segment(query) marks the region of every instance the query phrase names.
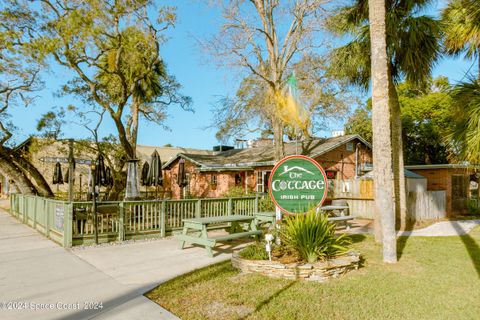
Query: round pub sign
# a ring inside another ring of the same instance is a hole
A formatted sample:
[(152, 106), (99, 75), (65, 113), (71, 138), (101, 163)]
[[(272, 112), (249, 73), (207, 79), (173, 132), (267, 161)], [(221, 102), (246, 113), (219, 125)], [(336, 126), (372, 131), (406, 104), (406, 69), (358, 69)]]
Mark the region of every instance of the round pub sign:
[(274, 167), (271, 173), (269, 181), (269, 194), (274, 203), (283, 211), (288, 214), (304, 213), (313, 208), (321, 205), (324, 201), (327, 195), (328, 185), (327, 178), (324, 169), (314, 160), (308, 157), (299, 155), (295, 156), (290, 156), (283, 159)]

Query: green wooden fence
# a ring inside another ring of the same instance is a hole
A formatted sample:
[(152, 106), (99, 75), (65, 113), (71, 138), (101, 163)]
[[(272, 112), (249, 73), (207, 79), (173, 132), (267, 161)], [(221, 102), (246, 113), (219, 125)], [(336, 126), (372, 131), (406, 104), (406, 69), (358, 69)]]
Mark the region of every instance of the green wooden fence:
[[(97, 226), (99, 242), (120, 241), (153, 237), (162, 237), (183, 227), (183, 219), (198, 217), (211, 217), (236, 214), (237, 215), (251, 215), (271, 206), (269, 198), (264, 196), (257, 196), (253, 197), (204, 199), (178, 200), (123, 201), (97, 202)], [(11, 206), (11, 214), (24, 223), (30, 226), (65, 247), (93, 243), (94, 239), (94, 224), (92, 202), (69, 202), (19, 194), (12, 194), (10, 198)]]

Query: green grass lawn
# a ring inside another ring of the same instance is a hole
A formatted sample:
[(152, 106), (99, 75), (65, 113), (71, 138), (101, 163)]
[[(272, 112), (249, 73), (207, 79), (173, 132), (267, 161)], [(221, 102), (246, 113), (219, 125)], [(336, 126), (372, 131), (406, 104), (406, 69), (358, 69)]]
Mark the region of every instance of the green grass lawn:
[(383, 265), (381, 258), (381, 246), (375, 243), (371, 237), (355, 236), (354, 248), (362, 253), (365, 259), (361, 269), (326, 283), (319, 283), (273, 279), (254, 274), (242, 274), (231, 266), (229, 261), (199, 270), (180, 277), (163, 284), (151, 291), (146, 296), (183, 319), (480, 319), (480, 228), (476, 228), (469, 235), (461, 237), (401, 237), (399, 241), (400, 261), (394, 265)]

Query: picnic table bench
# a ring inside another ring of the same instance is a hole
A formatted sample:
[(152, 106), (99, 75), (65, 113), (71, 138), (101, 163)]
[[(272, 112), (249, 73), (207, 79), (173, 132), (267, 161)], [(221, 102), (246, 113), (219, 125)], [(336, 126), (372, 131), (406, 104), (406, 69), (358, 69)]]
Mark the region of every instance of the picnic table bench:
[[(336, 205), (332, 204), (334, 205), (329, 205), (320, 207), (320, 210), (323, 211), (330, 213), (330, 218), (329, 216), (328, 221), (335, 222), (335, 223), (339, 222), (343, 222), (347, 230), (351, 229), (350, 228), (348, 221), (353, 220), (354, 216), (349, 215), (345, 215), (345, 212), (348, 212), (349, 208), (348, 205)], [(335, 212), (339, 212), (340, 214), (341, 215), (336, 215)]]
[[(212, 217), (185, 219), (183, 221), (184, 225), (182, 233), (174, 236), (180, 241), (180, 248), (183, 249), (185, 242), (205, 246), (210, 257), (214, 256), (211, 248), (215, 247), (216, 243), (245, 237), (258, 236), (263, 232), (261, 230), (257, 230), (257, 221), (254, 216), (232, 215), (227, 216)], [(225, 224), (226, 223), (230, 224), (229, 234), (217, 236), (208, 236), (208, 230), (211, 225)], [(239, 225), (243, 223), (249, 225), (246, 231)]]
[[(335, 206), (324, 206), (319, 208), (320, 211), (330, 212), (332, 215), (336, 210), (340, 210), (341, 214), (340, 216), (334, 215), (332, 216), (330, 215), (327, 220), (334, 223), (344, 223), (347, 230), (351, 228), (348, 224), (348, 221), (353, 220), (355, 216), (347, 215), (342, 215), (345, 211), (343, 210), (348, 209), (348, 206)], [(273, 223), (276, 221), (276, 216), (275, 212), (263, 212), (256, 214), (257, 218), (261, 221)]]

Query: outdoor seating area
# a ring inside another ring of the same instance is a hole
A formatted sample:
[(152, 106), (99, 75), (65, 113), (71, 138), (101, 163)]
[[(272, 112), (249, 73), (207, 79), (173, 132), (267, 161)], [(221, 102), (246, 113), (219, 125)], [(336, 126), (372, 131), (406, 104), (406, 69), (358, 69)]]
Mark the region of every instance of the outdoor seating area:
[[(217, 242), (227, 241), (242, 238), (246, 238), (254, 236), (258, 239), (262, 232), (261, 230), (257, 230), (257, 224), (258, 222), (256, 216), (228, 215), (230, 216), (225, 216), (206, 218), (186, 219), (183, 221), (184, 225), (182, 233), (174, 236), (180, 241), (180, 249), (184, 248), (185, 243), (197, 244), (205, 247), (210, 257), (213, 257), (213, 253), (212, 248), (214, 248)], [(221, 228), (228, 230), (228, 235), (211, 236), (207, 233), (212, 227), (217, 228), (219, 224)]]
[(177, 230), (182, 230), (184, 221), (189, 219), (210, 218), (217, 218), (225, 216), (241, 216), (250, 219), (259, 211), (259, 202), (263, 196), (232, 198), (204, 199), (170, 200), (138, 201), (119, 201), (99, 202), (96, 209), (97, 217), (97, 223), (95, 224), (92, 202), (72, 202), (55, 200), (42, 197), (17, 194), (12, 194), (10, 200), (10, 213), (19, 220), (35, 229), (65, 247), (95, 243), (95, 232), (99, 243), (156, 237), (164, 237)]

